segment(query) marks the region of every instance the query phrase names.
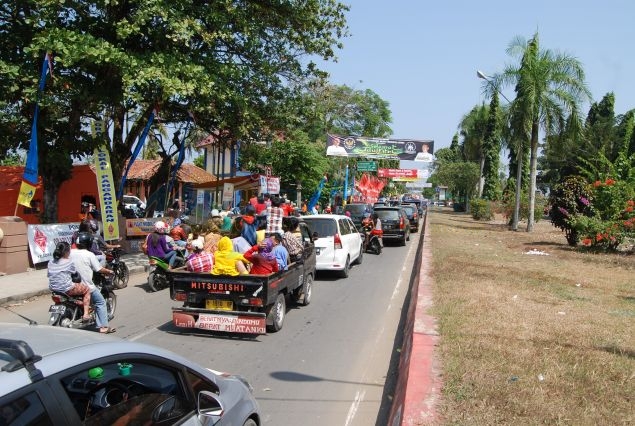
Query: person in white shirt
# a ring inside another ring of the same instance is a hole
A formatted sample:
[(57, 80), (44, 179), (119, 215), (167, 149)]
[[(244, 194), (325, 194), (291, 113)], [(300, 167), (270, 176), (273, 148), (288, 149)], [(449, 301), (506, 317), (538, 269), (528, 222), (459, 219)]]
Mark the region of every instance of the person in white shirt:
[(73, 262), (84, 283), (89, 287), (92, 301), (95, 307), (96, 324), (100, 333), (106, 334), (115, 332), (114, 328), (109, 327), (107, 310), (106, 307), (106, 302), (102, 295), (93, 282), (93, 272), (97, 272), (107, 274), (113, 274), (113, 271), (102, 267), (94, 254), (88, 250), (92, 243), (93, 236), (89, 233), (82, 232), (78, 236), (76, 242), (77, 249), (71, 249), (70, 258)]
[(425, 143), (423, 144), (422, 145), (421, 150), (416, 156), (414, 160), (414, 161), (431, 162), (433, 161), (433, 155), (427, 151), (429, 151), (429, 145)]
[(327, 156), (348, 156), (348, 153), (344, 147), (340, 146), (340, 138), (338, 137), (333, 137), (332, 142), (332, 143), (327, 149)]

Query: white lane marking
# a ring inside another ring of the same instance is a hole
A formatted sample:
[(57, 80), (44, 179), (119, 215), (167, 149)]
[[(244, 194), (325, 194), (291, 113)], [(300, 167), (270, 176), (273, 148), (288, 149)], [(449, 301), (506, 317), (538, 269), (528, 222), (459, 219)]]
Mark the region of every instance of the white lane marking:
[(365, 391), (359, 392), (361, 391), (357, 391), (356, 394), (355, 398), (350, 408), (349, 409), (345, 424), (346, 426), (350, 425), (359, 407), (360, 402), (363, 401), (365, 395)]
[[(392, 301), (396, 298), (399, 293), (400, 287), (403, 281), (404, 273), (411, 272), (413, 263), (410, 259), (415, 256), (417, 244), (411, 244), (409, 249), (408, 254), (400, 275), (397, 281), (390, 300), (391, 301), (386, 308), (386, 312), (390, 311), (392, 305)], [(345, 426), (349, 426), (354, 419), (360, 404), (364, 400), (365, 394), (365, 390), (358, 391), (349, 409), (346, 420)], [(385, 330), (385, 326), (382, 326), (378, 332), (373, 346), (377, 347)], [(368, 367), (373, 363), (368, 363), (362, 375), (362, 382), (366, 381), (368, 371)], [(410, 265), (410, 271), (407, 271), (407, 265)]]
[(132, 337), (127, 339), (129, 341), (135, 341), (140, 339), (150, 334), (155, 331), (156, 331), (156, 326), (153, 326), (145, 331)]

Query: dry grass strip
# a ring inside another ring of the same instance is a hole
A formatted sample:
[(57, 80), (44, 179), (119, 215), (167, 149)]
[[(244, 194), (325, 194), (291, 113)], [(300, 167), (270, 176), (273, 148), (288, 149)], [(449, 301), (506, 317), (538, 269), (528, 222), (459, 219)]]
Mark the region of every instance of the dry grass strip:
[[(567, 246), (564, 235), (547, 221), (538, 222), (533, 233), (509, 231), (503, 221), (477, 222), (467, 215), (444, 210), (430, 212), (428, 218), (433, 256), (434, 302), (433, 314), (438, 318), (441, 341), (439, 351), (443, 366), (444, 396), (440, 412), (444, 424), (462, 424), (479, 425), (510, 424), (635, 425), (635, 255), (583, 253)], [(532, 250), (549, 255), (526, 254)]]

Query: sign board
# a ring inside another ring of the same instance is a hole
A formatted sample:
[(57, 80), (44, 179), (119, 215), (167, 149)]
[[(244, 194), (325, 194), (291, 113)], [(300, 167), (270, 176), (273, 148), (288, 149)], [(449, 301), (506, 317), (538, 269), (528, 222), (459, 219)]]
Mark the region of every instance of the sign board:
[(154, 232), (154, 226), (157, 221), (162, 221), (168, 224), (172, 224), (173, 218), (169, 217), (163, 217), (161, 218), (148, 218), (126, 219), (126, 237), (135, 237), (144, 236), (150, 233)]
[(232, 183), (223, 183), (222, 201), (233, 201), (234, 193), (234, 184)]
[(326, 156), (356, 157), (381, 159), (408, 160), (430, 163), (433, 159), (434, 141), (430, 140), (394, 139), (374, 138), (355, 136), (350, 136), (332, 135), (330, 133), (327, 137), (327, 145)]
[(418, 181), (408, 182), (405, 184), (406, 188), (411, 189), (417, 189), (430, 188), (432, 187), (432, 183), (425, 182), (425, 180), (416, 180)]
[(29, 248), (32, 260), (34, 264), (49, 261), (53, 259), (53, 253), (57, 244), (64, 241), (71, 244), (73, 235), (79, 228), (79, 222), (74, 223), (53, 224), (43, 225), (27, 225), (27, 235)]
[(204, 194), (205, 196), (204, 190), (197, 190), (197, 202), (196, 200), (197, 205), (205, 204), (204, 203)]
[(362, 172), (372, 172), (377, 171), (377, 163), (373, 161), (361, 161), (357, 162), (357, 171)]
[(260, 175), (260, 193), (279, 194), (280, 190), (280, 177), (269, 177)]

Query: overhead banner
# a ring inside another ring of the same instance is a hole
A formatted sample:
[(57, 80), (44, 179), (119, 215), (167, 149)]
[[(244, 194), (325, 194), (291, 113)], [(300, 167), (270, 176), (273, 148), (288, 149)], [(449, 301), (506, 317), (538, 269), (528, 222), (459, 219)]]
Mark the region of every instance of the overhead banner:
[(355, 157), (400, 160), (408, 160), (428, 163), (433, 161), (434, 141), (428, 140), (394, 139), (372, 138), (353, 136), (346, 136), (334, 135), (328, 134), (326, 156)]
[(280, 192), (280, 177), (275, 177), (260, 175), (260, 193), (279, 194)]
[(117, 204), (115, 194), (115, 190), (108, 151), (106, 145), (100, 147), (95, 149), (94, 154), (95, 169), (97, 181), (97, 185), (99, 194), (104, 238), (107, 241), (119, 239), (118, 215), (117, 212)]
[(391, 178), (394, 180), (401, 178), (414, 179), (427, 179), (429, 176), (429, 169), (389, 169), (379, 168), (378, 171), (378, 177)]

